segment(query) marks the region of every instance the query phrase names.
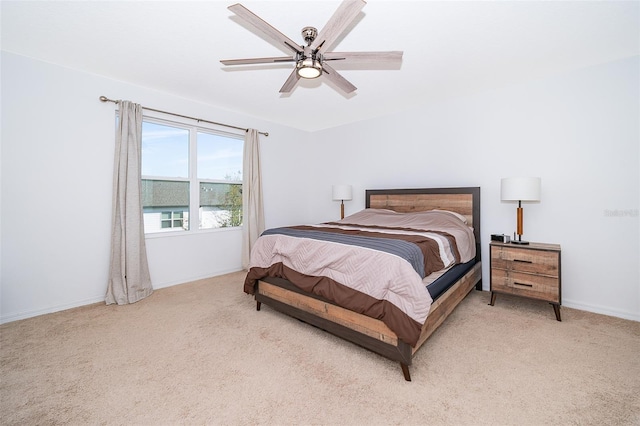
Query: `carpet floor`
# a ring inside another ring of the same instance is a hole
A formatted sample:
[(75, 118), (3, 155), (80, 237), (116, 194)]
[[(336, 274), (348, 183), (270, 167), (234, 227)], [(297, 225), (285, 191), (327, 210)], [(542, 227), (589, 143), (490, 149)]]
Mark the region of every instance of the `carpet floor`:
[(640, 425), (640, 323), (562, 307), (563, 322), (557, 322), (548, 303), (498, 295), (495, 307), (488, 306), (489, 293), (473, 291), (416, 354), (411, 368), (412, 382), (405, 382), (398, 364), (264, 306), (256, 312), (254, 299), (242, 292), (244, 273), (240, 272), (154, 291), (149, 298), (129, 306), (92, 305), (0, 325), (0, 424), (7, 425), (165, 425), (202, 424), (425, 425)]

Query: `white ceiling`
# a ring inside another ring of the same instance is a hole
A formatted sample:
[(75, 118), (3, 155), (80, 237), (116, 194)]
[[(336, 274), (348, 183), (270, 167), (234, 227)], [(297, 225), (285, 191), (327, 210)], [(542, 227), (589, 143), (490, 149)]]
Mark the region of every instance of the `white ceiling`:
[[(330, 51), (403, 50), (404, 56), (400, 69), (352, 69), (332, 63), (358, 90), (352, 96), (345, 96), (321, 79), (301, 81), (290, 95), (277, 93), (291, 71), (292, 63), (225, 68), (219, 61), (223, 59), (281, 56), (289, 54), (267, 42), (226, 9), (233, 1), (12, 1), (2, 0), (1, 7), (3, 50), (155, 89), (308, 131), (313, 131), (401, 111), (422, 104), (547, 76), (639, 54), (640, 1), (392, 1), (370, 0), (354, 23)], [(339, 5), (340, 1), (259, 1), (241, 1), (249, 9), (290, 38), (304, 44), (299, 32), (305, 26), (315, 26), (320, 30)], [(119, 98), (119, 93), (104, 93), (108, 97)]]

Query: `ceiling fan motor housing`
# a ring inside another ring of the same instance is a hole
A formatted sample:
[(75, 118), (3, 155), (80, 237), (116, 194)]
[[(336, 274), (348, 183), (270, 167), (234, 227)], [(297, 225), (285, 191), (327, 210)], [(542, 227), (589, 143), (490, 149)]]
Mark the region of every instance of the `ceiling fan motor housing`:
[(314, 27), (309, 26), (303, 28), (301, 33), (303, 38), (307, 44), (307, 46), (310, 46), (317, 36), (317, 29)]

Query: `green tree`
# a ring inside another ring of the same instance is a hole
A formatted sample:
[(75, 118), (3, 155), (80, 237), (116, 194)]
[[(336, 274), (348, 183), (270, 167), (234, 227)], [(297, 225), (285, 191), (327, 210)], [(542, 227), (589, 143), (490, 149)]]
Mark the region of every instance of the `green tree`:
[[(221, 222), (221, 227), (238, 227), (242, 225), (242, 183), (229, 183), (226, 191), (222, 198), (222, 208), (228, 212), (227, 217)], [(235, 182), (242, 182), (242, 173), (239, 171), (232, 175), (228, 174), (225, 176), (225, 180)]]

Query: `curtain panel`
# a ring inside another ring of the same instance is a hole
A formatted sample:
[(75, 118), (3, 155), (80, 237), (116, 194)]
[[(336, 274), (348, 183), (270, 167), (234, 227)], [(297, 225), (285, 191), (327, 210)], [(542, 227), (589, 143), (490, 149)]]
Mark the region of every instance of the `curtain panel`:
[(249, 265), (251, 250), (256, 240), (264, 230), (264, 217), (260, 162), (259, 153), (259, 134), (257, 130), (253, 129), (248, 129), (245, 135), (243, 162), (243, 217), (242, 240), (242, 265), (243, 269), (247, 270)]
[(125, 304), (134, 303), (150, 295), (153, 291), (147, 259), (143, 220), (141, 193), (141, 150), (142, 128), (142, 109), (141, 105), (125, 101), (119, 101), (119, 117), (116, 138), (113, 187), (112, 222), (110, 273), (106, 297), (106, 304)]

